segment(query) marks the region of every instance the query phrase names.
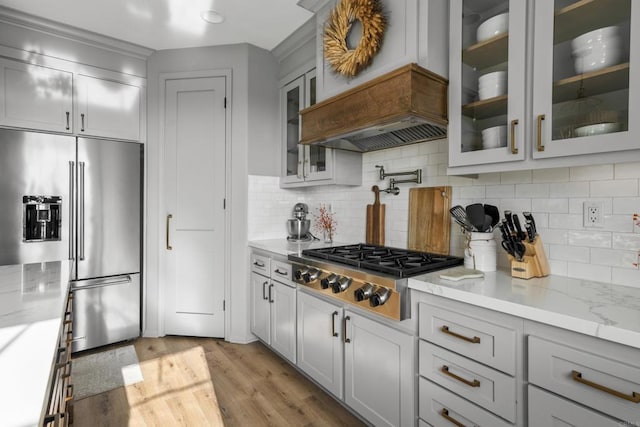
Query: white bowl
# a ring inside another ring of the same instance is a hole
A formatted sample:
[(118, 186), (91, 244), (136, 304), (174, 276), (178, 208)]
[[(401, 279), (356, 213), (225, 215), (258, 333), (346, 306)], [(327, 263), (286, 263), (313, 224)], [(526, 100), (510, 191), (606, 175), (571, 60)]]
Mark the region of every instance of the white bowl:
[(619, 131), (621, 127), (621, 123), (599, 123), (595, 124), (578, 127), (575, 130), (576, 135), (580, 137), (611, 133)]
[(479, 77), (478, 93), (480, 101), (481, 100), (487, 99), (506, 94), (507, 88), (507, 75), (505, 71), (499, 71), (495, 72), (489, 73)]
[(574, 66), (576, 73), (581, 74), (602, 69), (619, 63), (622, 57), (622, 51), (619, 46), (620, 45), (613, 47), (609, 45), (602, 45), (580, 52), (574, 53)]
[(608, 26), (610, 27), (605, 27), (591, 31), (573, 39), (571, 43), (572, 50), (576, 51), (581, 50), (593, 43), (606, 41), (612, 38), (618, 38), (619, 28), (616, 26)]
[(482, 131), (482, 149), (490, 149), (502, 147), (507, 147), (507, 126), (505, 125), (488, 128), (483, 130)]
[(500, 34), (508, 32), (508, 19), (509, 15), (508, 12), (500, 14), (488, 19), (478, 26), (476, 34), (477, 42), (481, 42), (487, 40)]

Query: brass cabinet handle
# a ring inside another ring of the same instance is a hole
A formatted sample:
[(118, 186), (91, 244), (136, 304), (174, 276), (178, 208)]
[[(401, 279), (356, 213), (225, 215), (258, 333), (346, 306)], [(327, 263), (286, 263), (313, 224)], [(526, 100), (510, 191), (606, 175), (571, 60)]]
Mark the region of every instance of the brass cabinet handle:
[(350, 338), (347, 337), (347, 323), (350, 319), (350, 316), (346, 316), (344, 319), (343, 324), (343, 339), (344, 343), (349, 343), (351, 342)]
[(606, 393), (610, 394), (614, 396), (634, 403), (640, 403), (640, 393), (633, 392), (629, 395), (612, 389), (588, 380), (584, 379), (581, 372), (572, 369), (572, 376), (573, 380)]
[(170, 221), (173, 217), (172, 218), (172, 214), (168, 214), (166, 218), (166, 248), (167, 250), (171, 250), (173, 249), (171, 245), (170, 244)]
[(269, 303), (273, 303), (275, 301), (272, 298), (272, 288), (275, 286), (272, 284), (270, 284), (268, 290), (268, 297)]
[(338, 334), (335, 329), (335, 320), (339, 313), (337, 312), (339, 311), (334, 311), (332, 314), (332, 336), (337, 338)]
[(440, 415), (448, 421), (457, 426), (458, 427), (465, 427), (464, 424), (460, 423), (460, 422), (453, 418), (449, 415), (449, 411), (445, 408), (444, 408), (440, 411)]
[(440, 330), (444, 333), (450, 335), (468, 342), (476, 344), (481, 342), (479, 341), (481, 341), (479, 337), (475, 336), (471, 338), (458, 334), (449, 330), (449, 328), (447, 325), (443, 325)]
[(66, 114), (66, 130), (69, 130), (70, 128), (70, 112), (67, 111)]
[(266, 282), (263, 282), (263, 300), (268, 300), (268, 298), (266, 294), (266, 286), (268, 283), (268, 281), (264, 281)]
[(479, 387), (480, 385), (480, 381), (476, 379), (475, 378), (472, 382), (455, 374), (449, 371), (449, 367), (445, 365), (443, 365), (440, 369), (440, 371), (444, 374), (461, 382), (471, 387)]
[(545, 148), (542, 144), (542, 121), (545, 120), (545, 114), (542, 114), (537, 116), (537, 150), (541, 152), (545, 150)]
[(515, 155), (519, 152), (518, 148), (516, 148), (515, 137), (515, 128), (519, 123), (520, 122), (516, 119), (511, 121), (511, 153)]

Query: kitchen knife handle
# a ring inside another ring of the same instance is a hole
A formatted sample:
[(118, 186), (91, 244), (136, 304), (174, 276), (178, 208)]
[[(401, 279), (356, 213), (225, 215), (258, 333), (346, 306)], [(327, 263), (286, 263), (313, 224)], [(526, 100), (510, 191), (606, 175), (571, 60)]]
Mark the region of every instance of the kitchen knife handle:
[(334, 311), (332, 314), (332, 330), (331, 328), (332, 335), (333, 337), (337, 337), (338, 335), (335, 328), (335, 321), (338, 315), (339, 315), (338, 311)]
[(343, 324), (343, 339), (344, 343), (349, 343), (351, 342), (350, 338), (347, 337), (347, 323), (350, 319), (350, 316), (346, 316), (344, 319)]
[(511, 153), (515, 155), (519, 152), (518, 148), (516, 148), (515, 137), (515, 129), (516, 125), (520, 122), (516, 119), (511, 121)]
[(524, 235), (520, 222), (519, 218), (517, 214), (515, 214), (512, 219), (515, 226), (516, 232), (516, 236), (518, 240), (524, 240)]
[(170, 221), (173, 217), (172, 218), (172, 214), (168, 214), (166, 218), (166, 248), (167, 250), (171, 250), (173, 249), (171, 245), (170, 244)]
[(537, 151), (541, 152), (545, 150), (545, 146), (542, 143), (542, 121), (545, 120), (545, 114), (542, 114), (537, 116)]
[(75, 240), (74, 226), (75, 216), (73, 199), (75, 184), (75, 161), (69, 161), (69, 256), (68, 260), (74, 260), (75, 246), (74, 248)]
[(79, 185), (78, 192), (80, 200), (78, 206), (78, 219), (80, 227), (79, 228), (79, 240), (78, 244), (79, 248), (79, 253), (78, 257), (80, 261), (86, 260), (85, 259), (85, 214), (85, 162), (79, 162), (80, 169), (79, 178)]

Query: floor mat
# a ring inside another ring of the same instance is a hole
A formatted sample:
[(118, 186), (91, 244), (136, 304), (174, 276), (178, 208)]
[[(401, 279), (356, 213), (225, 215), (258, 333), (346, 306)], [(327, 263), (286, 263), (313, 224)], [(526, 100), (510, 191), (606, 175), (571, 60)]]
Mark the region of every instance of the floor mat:
[(78, 400), (90, 396), (143, 381), (142, 373), (134, 346), (130, 345), (72, 359), (72, 381), (74, 385), (74, 399)]

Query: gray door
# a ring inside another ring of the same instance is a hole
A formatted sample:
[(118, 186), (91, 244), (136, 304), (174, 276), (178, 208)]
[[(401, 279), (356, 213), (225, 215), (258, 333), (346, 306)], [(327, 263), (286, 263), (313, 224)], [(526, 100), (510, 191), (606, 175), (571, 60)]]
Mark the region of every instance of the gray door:
[(78, 207), (77, 280), (140, 272), (141, 212), (141, 170), (142, 148), (141, 144), (101, 140), (78, 138)]
[[(53, 261), (72, 258), (69, 242), (72, 230), (71, 207), (73, 202), (70, 189), (70, 176), (72, 172), (75, 158), (75, 138), (71, 137), (5, 129), (0, 131), (0, 265)], [(61, 213), (60, 240), (23, 242), (23, 196), (61, 196)]]

